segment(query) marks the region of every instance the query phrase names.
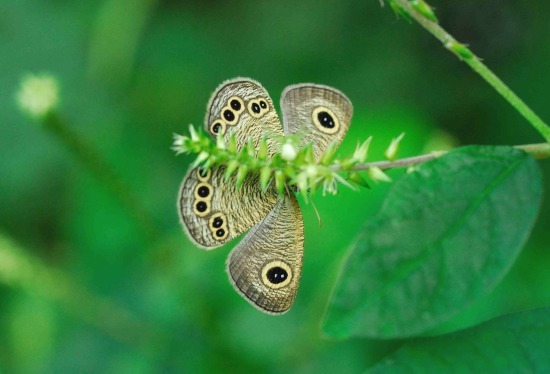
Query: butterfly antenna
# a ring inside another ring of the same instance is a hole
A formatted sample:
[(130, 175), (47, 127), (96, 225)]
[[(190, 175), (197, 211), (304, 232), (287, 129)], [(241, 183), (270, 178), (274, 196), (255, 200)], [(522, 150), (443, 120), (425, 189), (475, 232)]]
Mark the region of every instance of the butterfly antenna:
[(311, 201), (311, 205), (313, 208), (315, 212), (318, 219), (319, 224), (319, 228), (322, 228), (322, 220), (318, 210), (315, 205), (315, 204), (312, 199)]

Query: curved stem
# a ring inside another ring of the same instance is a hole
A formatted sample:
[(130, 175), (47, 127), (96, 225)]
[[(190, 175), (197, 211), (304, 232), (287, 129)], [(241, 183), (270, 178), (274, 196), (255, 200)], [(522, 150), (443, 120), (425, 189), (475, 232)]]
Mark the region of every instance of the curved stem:
[(414, 7), (409, 0), (389, 0), (392, 5), (408, 16), (416, 21), (424, 28), (442, 42), (446, 48), (471, 67), (476, 72), (521, 114), (544, 138), (550, 144), (550, 127), (535, 113), (504, 83), (465, 45), (459, 42), (451, 35), (439, 25), (435, 19), (431, 19)]

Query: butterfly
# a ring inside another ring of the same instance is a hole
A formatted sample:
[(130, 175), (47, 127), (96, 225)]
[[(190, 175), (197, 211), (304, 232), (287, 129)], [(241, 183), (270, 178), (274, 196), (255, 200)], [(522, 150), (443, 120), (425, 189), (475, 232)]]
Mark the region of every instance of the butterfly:
[[(215, 166), (207, 170), (200, 167), (191, 168), (183, 179), (178, 196), (178, 208), (182, 225), (189, 238), (197, 245), (207, 250), (216, 248), (250, 230), (228, 256), (227, 271), (230, 281), (237, 292), (258, 309), (269, 314), (282, 314), (289, 310), (295, 300), (301, 275), (304, 250), (304, 229), (301, 211), (293, 191), (288, 187), (281, 196), (272, 183), (265, 191), (261, 189), (258, 173), (249, 173), (239, 188), (235, 178), (225, 179), (226, 166)], [(257, 151), (264, 136), (267, 140), (268, 153), (271, 157), (278, 150), (276, 138), (297, 133), (301, 134), (300, 147), (311, 143), (314, 159), (318, 162), (332, 142), (336, 147), (343, 139), (349, 127), (353, 111), (352, 103), (343, 93), (331, 87), (314, 84), (299, 84), (286, 87), (281, 95), (282, 125), (271, 99), (264, 87), (258, 82), (248, 78), (237, 78), (223, 82), (214, 92), (208, 102), (204, 129), (214, 137), (222, 136), (227, 143), (233, 136), (239, 150), (252, 141)]]

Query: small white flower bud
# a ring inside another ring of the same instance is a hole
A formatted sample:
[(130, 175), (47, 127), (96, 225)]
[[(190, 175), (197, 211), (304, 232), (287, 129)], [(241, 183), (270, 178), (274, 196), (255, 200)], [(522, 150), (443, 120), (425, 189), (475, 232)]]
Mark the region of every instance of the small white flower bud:
[(57, 79), (50, 75), (46, 74), (40, 75), (29, 75), (23, 78), (20, 84), (20, 87), (16, 95), (17, 102), (21, 110), (26, 114), (35, 119), (39, 119), (42, 118), (56, 108), (59, 102), (59, 85)]
[(174, 134), (174, 140), (173, 144), (174, 148), (181, 147), (183, 144), (184, 137), (178, 134)]
[(319, 173), (316, 165), (308, 165), (305, 170), (305, 172), (308, 178), (315, 178)]
[(284, 160), (288, 161), (292, 161), (296, 158), (297, 154), (297, 150), (296, 149), (293, 145), (289, 143), (286, 143), (282, 145), (281, 156)]

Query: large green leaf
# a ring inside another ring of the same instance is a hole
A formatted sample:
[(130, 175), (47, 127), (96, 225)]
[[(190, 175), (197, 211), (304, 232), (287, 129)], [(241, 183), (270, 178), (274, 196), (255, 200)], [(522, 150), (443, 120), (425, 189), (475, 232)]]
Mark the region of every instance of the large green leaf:
[(528, 237), (538, 211), (541, 199), (541, 178), (536, 162), (523, 152), (507, 147), (472, 147), (459, 149), (425, 164), (395, 184), (389, 193), (377, 217), (368, 223), (351, 252), (343, 268), (326, 316), (324, 331), (335, 338), (353, 335), (381, 338), (406, 337), (421, 333), (446, 320), (494, 288), (511, 266)]
[(372, 373), (409, 373), (413, 372), (430, 373), (442, 373), (446, 372), (461, 373), (550, 373), (550, 355), (548, 350), (550, 346), (550, 308), (543, 308), (530, 311), (518, 313), (498, 318), (469, 329), (437, 337), (420, 339), (406, 344), (367, 372)]

